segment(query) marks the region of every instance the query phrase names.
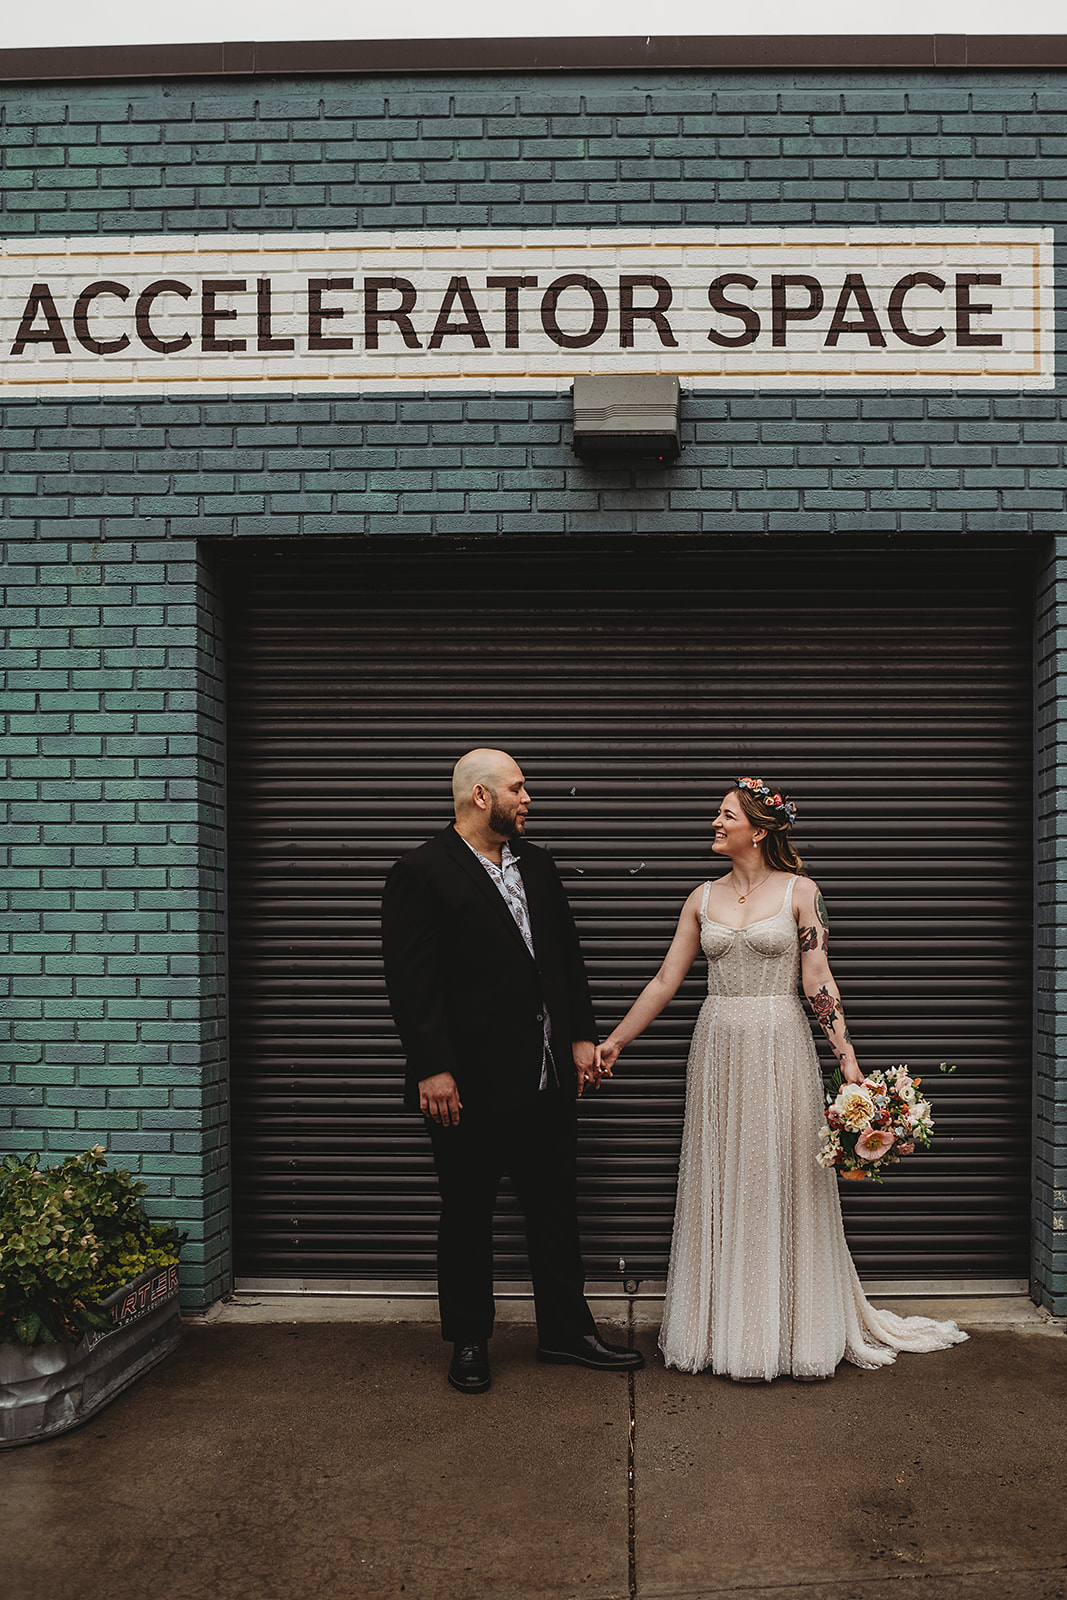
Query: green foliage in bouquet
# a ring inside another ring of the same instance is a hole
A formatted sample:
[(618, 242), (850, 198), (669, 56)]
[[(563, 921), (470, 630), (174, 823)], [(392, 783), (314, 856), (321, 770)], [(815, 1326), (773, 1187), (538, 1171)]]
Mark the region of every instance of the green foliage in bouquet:
[(171, 1227), (150, 1222), (139, 1198), (147, 1188), (124, 1169), (108, 1169), (102, 1145), (41, 1170), (38, 1155), (9, 1156), (0, 1163), (0, 1343), (37, 1344), (80, 1340), (85, 1332), (110, 1325), (99, 1303), (107, 1294), (151, 1268), (163, 1268), (175, 1263), (184, 1237)]

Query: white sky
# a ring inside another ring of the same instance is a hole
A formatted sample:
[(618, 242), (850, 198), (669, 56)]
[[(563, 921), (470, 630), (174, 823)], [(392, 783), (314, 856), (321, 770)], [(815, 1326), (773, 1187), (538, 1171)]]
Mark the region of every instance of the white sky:
[(263, 0), (187, 0), (181, 7), (145, 5), (144, 0), (54, 0), (47, 6), (16, 0), (0, 0), (0, 47), (247, 40), (551, 36), (671, 34), (676, 35), (828, 33), (1067, 33), (1062, 0), (1021, 0), (1009, 9), (999, 0), (875, 0), (861, 7), (853, 0), (810, 0), (801, 8), (792, 0), (750, 0), (742, 7), (705, 0), (678, 0), (670, 7), (647, 0), (538, 0), (536, 7), (502, 7), (499, 0), (467, 0), (445, 16), (439, 1), (409, 0), (402, 7), (348, 0)]

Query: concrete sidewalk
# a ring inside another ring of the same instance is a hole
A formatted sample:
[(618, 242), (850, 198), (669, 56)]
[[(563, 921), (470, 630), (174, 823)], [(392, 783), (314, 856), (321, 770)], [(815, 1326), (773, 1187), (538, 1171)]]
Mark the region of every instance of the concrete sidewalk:
[(444, 1382), (445, 1349), (432, 1322), (315, 1319), (315, 1301), (301, 1301), (298, 1314), (267, 1322), (240, 1303), (189, 1326), (182, 1349), (80, 1431), (0, 1456), (0, 1571), (11, 1600), (206, 1600), (572, 1600), (718, 1600), (725, 1595), (794, 1600), (1065, 1600), (1067, 1581), (1067, 1337), (1026, 1303), (966, 1303), (954, 1309), (975, 1335), (967, 1344), (868, 1373), (843, 1365), (832, 1384), (747, 1386), (664, 1371), (650, 1325), (614, 1330), (645, 1350), (650, 1365), (634, 1379), (536, 1364), (533, 1328), (507, 1321), (493, 1338), (493, 1388), (483, 1397), (456, 1396)]

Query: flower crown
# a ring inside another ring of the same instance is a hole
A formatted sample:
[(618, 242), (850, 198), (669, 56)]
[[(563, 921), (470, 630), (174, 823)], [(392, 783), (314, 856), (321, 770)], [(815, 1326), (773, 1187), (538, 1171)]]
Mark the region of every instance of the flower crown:
[(769, 809), (780, 813), (791, 827), (796, 822), (797, 807), (789, 797), (773, 790), (758, 777), (741, 777), (736, 780), (736, 787), (740, 790), (744, 789), (749, 791)]

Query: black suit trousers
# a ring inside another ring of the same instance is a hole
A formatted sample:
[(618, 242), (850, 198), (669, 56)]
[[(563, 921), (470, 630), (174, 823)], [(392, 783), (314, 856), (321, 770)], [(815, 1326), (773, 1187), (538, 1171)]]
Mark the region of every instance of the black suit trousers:
[(438, 1283), (442, 1337), (452, 1342), (488, 1339), (493, 1330), (493, 1213), (502, 1175), (509, 1175), (523, 1213), (539, 1340), (546, 1345), (570, 1340), (595, 1330), (584, 1296), (584, 1272), (578, 1236), (576, 1189), (576, 1114), (574, 1101), (553, 1086), (506, 1110), (463, 1109), (458, 1126), (443, 1129), (427, 1119), (442, 1200), (438, 1247)]

